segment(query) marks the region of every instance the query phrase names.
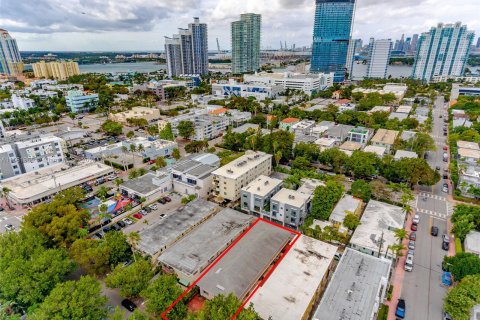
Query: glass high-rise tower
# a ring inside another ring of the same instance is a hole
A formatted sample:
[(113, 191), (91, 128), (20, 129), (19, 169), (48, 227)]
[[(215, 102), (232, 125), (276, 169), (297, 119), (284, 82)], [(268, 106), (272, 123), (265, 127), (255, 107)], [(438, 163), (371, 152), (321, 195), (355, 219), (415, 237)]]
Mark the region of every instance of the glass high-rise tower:
[(199, 18), (195, 17), (193, 23), (190, 23), (188, 29), (179, 28), (179, 32), (171, 37), (166, 37), (165, 44), (165, 49), (167, 61), (167, 72), (170, 77), (177, 76), (184, 74), (197, 74), (201, 75), (208, 74), (208, 37), (207, 24), (199, 22)]
[(15, 75), (22, 74), (23, 70), (23, 65), (20, 53), (17, 46), (16, 40), (12, 38), (6, 30), (0, 28), (0, 74)]
[(435, 76), (450, 76), (454, 77), (463, 75), (469, 54), (474, 38), (474, 32), (467, 30), (467, 26), (463, 25), (459, 22), (452, 24), (445, 24), (440, 23), (437, 27), (433, 27), (430, 31), (421, 35), (418, 41), (416, 55), (412, 73), (412, 78), (429, 82)]
[(334, 72), (334, 82), (342, 82), (345, 78), (345, 72), (348, 48), (351, 35), (355, 6), (355, 0), (316, 0), (316, 7), (313, 37), (313, 44), (311, 62), (311, 72), (318, 72), (327, 73)]
[(240, 21), (236, 21), (232, 22), (231, 27), (232, 55), (232, 73), (238, 74), (255, 71), (260, 68), (260, 50), (261, 28), (261, 15), (252, 13), (240, 14)]

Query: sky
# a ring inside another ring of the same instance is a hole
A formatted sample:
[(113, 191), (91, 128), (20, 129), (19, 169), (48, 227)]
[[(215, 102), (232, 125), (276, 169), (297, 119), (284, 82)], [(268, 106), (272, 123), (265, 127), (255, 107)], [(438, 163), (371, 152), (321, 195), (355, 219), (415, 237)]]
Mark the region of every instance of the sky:
[[(281, 42), (286, 42), (289, 47), (294, 44), (298, 47), (311, 46), (315, 6), (315, 0), (122, 0), (0, 0), (0, 28), (6, 29), (15, 38), (21, 51), (39, 50), (44, 51), (160, 51), (164, 49), (164, 36), (170, 36), (176, 32), (178, 28), (186, 28), (195, 16), (201, 17), (199, 21), (208, 23), (209, 50), (216, 50), (216, 39), (218, 37), (221, 49), (230, 49), (230, 22), (238, 20), (240, 13), (252, 12), (262, 14), (262, 49), (279, 48)], [(358, 0), (353, 29), (353, 37), (366, 40), (371, 37), (399, 39), (402, 33), (410, 35), (427, 31), (439, 22), (452, 23), (460, 21), (476, 34), (476, 39), (480, 34), (480, 0)]]

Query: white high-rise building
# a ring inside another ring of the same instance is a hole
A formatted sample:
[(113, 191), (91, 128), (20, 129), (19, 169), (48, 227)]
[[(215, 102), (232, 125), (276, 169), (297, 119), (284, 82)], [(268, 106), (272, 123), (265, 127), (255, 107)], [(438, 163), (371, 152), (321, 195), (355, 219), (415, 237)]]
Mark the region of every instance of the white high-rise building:
[(195, 17), (193, 23), (190, 23), (188, 29), (179, 28), (179, 32), (171, 37), (165, 37), (165, 48), (167, 63), (167, 72), (170, 77), (178, 76), (182, 74), (197, 74), (202, 75), (208, 73), (208, 39), (207, 24), (199, 22), (199, 18)]
[(387, 74), (387, 68), (390, 58), (392, 47), (392, 41), (389, 39), (383, 39), (375, 40), (372, 38), (369, 45), (369, 60), (366, 77), (369, 78), (386, 78)]
[(439, 23), (437, 27), (432, 27), (430, 31), (421, 35), (418, 41), (417, 47), (417, 51), (413, 68), (412, 77), (420, 80), (429, 81), (435, 76), (462, 76), (464, 71), (474, 36), (474, 31), (467, 31), (467, 26), (458, 22), (454, 24), (445, 24)]

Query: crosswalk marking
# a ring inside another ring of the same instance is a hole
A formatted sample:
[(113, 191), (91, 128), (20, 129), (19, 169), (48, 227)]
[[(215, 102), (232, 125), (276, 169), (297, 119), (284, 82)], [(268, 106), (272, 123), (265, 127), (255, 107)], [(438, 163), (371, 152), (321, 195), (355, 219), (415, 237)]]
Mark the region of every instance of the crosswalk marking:
[(452, 215), (454, 210), (455, 206), (449, 202), (447, 202), (447, 215), (450, 216)]
[(417, 212), (423, 213), (434, 216), (444, 219), (446, 219), (446, 214), (435, 212), (430, 210), (422, 209), (417, 209)]
[(440, 196), (431, 194), (432, 193), (421, 192), (420, 195), (422, 197), (426, 197), (436, 199), (436, 200), (447, 201), (447, 198), (445, 197)]

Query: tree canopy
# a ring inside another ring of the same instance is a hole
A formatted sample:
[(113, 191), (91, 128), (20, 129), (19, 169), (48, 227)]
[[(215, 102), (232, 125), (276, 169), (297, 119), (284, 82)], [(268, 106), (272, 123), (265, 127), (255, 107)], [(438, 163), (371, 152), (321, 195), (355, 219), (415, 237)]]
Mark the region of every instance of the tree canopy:
[(332, 180), (327, 182), (324, 186), (318, 186), (315, 190), (314, 195), (312, 200), (311, 211), (311, 217), (317, 219), (328, 220), (329, 217), (334, 207), (343, 194), (343, 190), (344, 188), (342, 184), (338, 182)]
[[(189, 315), (188, 320), (221, 320), (230, 319), (240, 307), (242, 303), (240, 300), (231, 293), (226, 297), (222, 295), (218, 295), (211, 300), (206, 300), (204, 307), (201, 311)], [(235, 319), (244, 320), (259, 320), (261, 319), (258, 314), (254, 311), (253, 306), (249, 306), (248, 308), (244, 308), (238, 315)]]
[(460, 281), (466, 276), (471, 275), (480, 274), (480, 258), (476, 255), (471, 253), (459, 252), (455, 256), (451, 257), (445, 256), (443, 261), (443, 265), (446, 270), (452, 273), (453, 277), (455, 281)]
[(473, 306), (480, 303), (480, 274), (472, 275), (467, 276), (457, 285), (450, 290), (444, 300), (444, 309), (456, 320), (469, 320)]
[(195, 134), (195, 130), (193, 122), (186, 120), (182, 120), (184, 121), (180, 121), (177, 126), (178, 134), (182, 137), (186, 139), (188, 139), (194, 135)]
[(118, 136), (122, 134), (123, 125), (120, 123), (116, 122), (112, 120), (106, 120), (101, 126), (102, 131), (106, 134), (112, 136)]
[(108, 288), (120, 288), (120, 294), (124, 297), (138, 297), (142, 291), (148, 287), (150, 279), (153, 277), (153, 271), (149, 262), (143, 259), (139, 259), (129, 266), (125, 266), (122, 264), (117, 265), (113, 271), (106, 277), (105, 282)]
[[(159, 317), (163, 311), (164, 311), (182, 294), (183, 290), (177, 285), (177, 278), (174, 274), (166, 275), (160, 274), (141, 294), (144, 299), (145, 299), (146, 309), (149, 313), (153, 314), (155, 317)], [(187, 312), (186, 305), (180, 300), (168, 314), (168, 318), (172, 320), (182, 320), (186, 318)]]

